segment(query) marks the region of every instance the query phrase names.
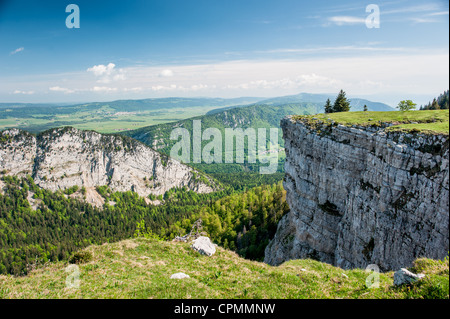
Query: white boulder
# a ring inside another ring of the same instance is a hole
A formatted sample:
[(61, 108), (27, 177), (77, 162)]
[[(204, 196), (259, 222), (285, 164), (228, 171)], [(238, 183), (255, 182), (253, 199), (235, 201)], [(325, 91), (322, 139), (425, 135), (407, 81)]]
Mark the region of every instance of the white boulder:
[(421, 279), (426, 276), (423, 274), (415, 274), (411, 272), (404, 268), (401, 268), (401, 269), (394, 273), (394, 285), (399, 286), (405, 284), (410, 284), (415, 281)]
[(171, 275), (170, 279), (179, 279), (190, 278), (190, 276), (184, 273), (180, 272), (178, 273), (174, 273), (176, 274)]
[(204, 236), (200, 236), (200, 237), (193, 241), (192, 248), (200, 253), (208, 256), (212, 256), (216, 251), (215, 245), (213, 244), (209, 238)]

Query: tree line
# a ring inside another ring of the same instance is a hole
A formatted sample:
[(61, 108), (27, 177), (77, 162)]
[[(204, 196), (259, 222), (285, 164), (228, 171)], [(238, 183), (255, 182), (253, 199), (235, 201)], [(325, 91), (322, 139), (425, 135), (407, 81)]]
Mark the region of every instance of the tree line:
[(432, 101), (427, 104), (420, 107), (420, 110), (434, 110), (445, 109), (449, 109), (449, 90), (448, 90), (441, 94), (436, 98), (432, 99), (434, 100)]
[[(202, 218), (205, 232), (218, 244), (235, 251), (244, 257), (262, 260), (265, 246), (274, 234), (279, 220), (288, 210), (281, 181), (275, 184), (256, 187), (246, 191), (239, 191), (225, 185), (222, 190), (208, 194), (199, 194), (184, 188), (173, 188), (163, 195), (164, 204), (157, 206), (146, 204), (145, 199), (132, 192), (113, 192), (107, 187), (99, 187), (98, 192), (106, 199), (102, 209), (91, 205), (82, 199), (67, 195), (62, 191), (53, 192), (38, 187), (31, 177), (23, 178), (4, 176), (4, 194), (0, 194), (0, 274), (26, 275), (33, 263), (40, 264), (51, 261), (67, 261), (74, 252), (90, 245), (116, 241), (133, 237), (138, 225), (143, 225), (159, 238), (170, 240), (177, 236), (181, 236), (189, 232), (195, 219)], [(39, 204), (35, 211), (30, 205), (27, 196), (32, 196)], [(82, 197), (82, 189), (78, 190), (71, 189), (68, 193), (78, 192)]]
[[(345, 112), (349, 112), (351, 107), (350, 105), (350, 101), (346, 98), (346, 93), (341, 89), (336, 98), (333, 104), (331, 104), (331, 102), (329, 98), (328, 98), (324, 107), (325, 113)], [(365, 105), (365, 109), (366, 111), (366, 107)]]

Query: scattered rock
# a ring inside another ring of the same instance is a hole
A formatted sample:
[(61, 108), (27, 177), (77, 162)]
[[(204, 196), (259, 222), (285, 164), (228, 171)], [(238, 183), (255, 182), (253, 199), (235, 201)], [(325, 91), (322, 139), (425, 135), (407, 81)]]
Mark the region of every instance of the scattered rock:
[(178, 242), (187, 242), (188, 240), (188, 238), (189, 234), (188, 234), (184, 236), (177, 236), (171, 241)]
[(191, 247), (195, 250), (202, 254), (209, 256), (212, 256), (216, 251), (216, 249), (214, 245), (209, 238), (204, 236), (201, 236), (195, 240), (194, 241)]
[(178, 273), (174, 273), (176, 274), (171, 275), (170, 279), (179, 279), (190, 278), (190, 276), (184, 273), (180, 272)]
[(193, 238), (194, 240), (206, 233), (202, 232), (203, 227), (202, 224), (202, 220), (201, 218), (196, 221), (195, 221), (189, 234), (187, 234), (183, 236), (177, 236), (171, 241), (180, 242), (187, 242), (192, 240)]
[(394, 273), (394, 285), (399, 286), (405, 284), (410, 284), (415, 281), (422, 279), (426, 275), (422, 274), (415, 274), (411, 272), (404, 268), (401, 268), (401, 269)]

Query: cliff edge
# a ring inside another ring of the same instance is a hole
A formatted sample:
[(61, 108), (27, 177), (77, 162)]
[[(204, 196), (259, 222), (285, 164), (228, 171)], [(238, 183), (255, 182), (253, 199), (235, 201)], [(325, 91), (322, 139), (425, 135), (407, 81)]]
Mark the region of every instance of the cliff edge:
[(419, 132), (390, 131), (385, 129), (389, 125), (357, 126), (345, 126), (330, 120), (290, 116), (281, 121), (285, 142), (286, 154), (284, 187), (287, 192), (287, 201), (291, 210), (279, 223), (276, 234), (265, 250), (265, 262), (275, 266), (291, 259), (312, 258), (344, 268), (364, 268), (374, 263), (383, 271), (410, 266), (414, 260), (420, 257), (443, 259), (449, 254), (449, 134), (430, 134)]
[(114, 191), (133, 191), (144, 197), (151, 194), (160, 195), (174, 187), (186, 187), (191, 190), (201, 193), (213, 192), (216, 186), (212, 180), (182, 163), (157, 152), (145, 145), (128, 137), (101, 134), (93, 131), (84, 131), (69, 127), (52, 129), (35, 136), (27, 132), (16, 129), (11, 129), (0, 132), (0, 175), (32, 176), (36, 184), (43, 188), (54, 191), (75, 186), (90, 188), (107, 185)]

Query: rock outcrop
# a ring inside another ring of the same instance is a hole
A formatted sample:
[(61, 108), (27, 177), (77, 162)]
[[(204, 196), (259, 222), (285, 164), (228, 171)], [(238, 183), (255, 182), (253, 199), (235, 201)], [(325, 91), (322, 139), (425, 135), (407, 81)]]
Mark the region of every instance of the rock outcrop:
[(143, 144), (130, 138), (114, 135), (105, 135), (90, 131), (83, 131), (68, 127), (53, 129), (35, 136), (21, 130), (13, 129), (6, 130), (0, 133), (0, 173), (4, 175), (24, 176), (31, 175), (38, 186), (54, 191), (75, 186), (90, 188), (107, 185), (114, 191), (133, 191), (145, 197), (151, 194), (159, 195), (174, 187), (186, 187), (191, 190), (201, 193), (214, 191), (214, 183), (206, 177), (199, 178), (200, 173), (177, 161), (157, 152)]
[(199, 252), (199, 253), (204, 255), (211, 256), (216, 252), (216, 249), (214, 245), (208, 237), (204, 236), (201, 236), (196, 239), (193, 242), (192, 246), (191, 246), (194, 250)]
[(290, 259), (312, 258), (344, 268), (364, 268), (370, 264), (375, 264), (383, 271), (409, 267), (416, 258), (423, 257), (443, 259), (449, 252), (449, 135), (435, 135), (418, 133), (390, 132), (378, 127), (348, 127), (334, 123), (312, 123), (305, 120), (295, 120), (290, 116), (281, 121), (285, 142), (286, 154), (284, 186), (287, 192), (287, 201), (291, 210), (279, 223), (275, 237), (268, 245), (265, 252), (265, 263), (276, 265)]
[(412, 283), (425, 277), (425, 275), (423, 274), (415, 274), (411, 272), (404, 268), (401, 268), (401, 269), (395, 272), (394, 275), (394, 285), (398, 286), (411, 284)]

